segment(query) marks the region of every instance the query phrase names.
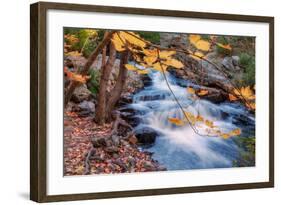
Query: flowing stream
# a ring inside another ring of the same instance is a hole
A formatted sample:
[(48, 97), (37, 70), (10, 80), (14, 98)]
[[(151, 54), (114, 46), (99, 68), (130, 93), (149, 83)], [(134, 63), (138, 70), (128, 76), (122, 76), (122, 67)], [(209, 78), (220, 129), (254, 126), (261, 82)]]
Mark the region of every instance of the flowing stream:
[[(181, 126), (174, 125), (168, 121), (168, 118), (175, 117), (183, 119), (184, 117), (182, 113), (168, 88), (162, 73), (158, 72), (151, 72), (149, 75), (151, 82), (140, 91), (133, 96), (133, 103), (125, 106), (135, 110), (134, 117), (138, 118), (140, 122), (134, 129), (137, 130), (146, 127), (154, 129), (157, 133), (156, 141), (152, 146), (139, 148), (153, 153), (152, 157), (169, 170), (203, 169), (204, 168), (224, 168), (233, 166), (233, 160), (237, 159), (240, 149), (231, 137), (227, 140), (219, 137), (207, 137), (196, 134), (189, 125)], [(233, 103), (227, 103), (215, 104), (209, 101), (200, 99), (195, 101), (191, 99), (191, 95), (187, 92), (186, 87), (192, 83), (178, 79), (166, 72), (167, 79), (170, 85), (177, 98), (184, 109), (196, 115), (200, 114), (206, 119), (214, 121), (215, 125), (219, 126), (221, 130), (226, 132), (237, 128), (241, 128), (242, 134), (246, 137), (251, 134), (253, 135), (255, 131), (255, 118), (241, 104)]]

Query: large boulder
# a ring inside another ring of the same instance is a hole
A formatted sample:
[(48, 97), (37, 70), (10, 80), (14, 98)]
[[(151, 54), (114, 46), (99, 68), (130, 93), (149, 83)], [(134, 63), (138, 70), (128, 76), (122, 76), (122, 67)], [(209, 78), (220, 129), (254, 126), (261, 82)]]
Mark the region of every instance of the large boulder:
[(222, 61), (221, 63), (223, 67), (227, 69), (229, 72), (233, 72), (241, 70), (240, 69), (239, 65), (238, 67), (239, 58), (238, 56), (234, 56), (230, 57), (231, 56), (226, 56)]
[(154, 129), (147, 127), (144, 127), (140, 128), (136, 130), (135, 131), (135, 135), (138, 140), (138, 142), (144, 145), (150, 145), (154, 144), (155, 141), (158, 134)]
[(87, 116), (91, 114), (95, 113), (95, 104), (93, 102), (89, 101), (84, 101), (79, 104), (78, 105), (79, 111), (79, 115), (82, 116)]
[(92, 97), (92, 93), (88, 90), (86, 85), (84, 84), (81, 85), (75, 89), (71, 98), (71, 100), (75, 102), (75, 103), (79, 103), (81, 102), (90, 100)]

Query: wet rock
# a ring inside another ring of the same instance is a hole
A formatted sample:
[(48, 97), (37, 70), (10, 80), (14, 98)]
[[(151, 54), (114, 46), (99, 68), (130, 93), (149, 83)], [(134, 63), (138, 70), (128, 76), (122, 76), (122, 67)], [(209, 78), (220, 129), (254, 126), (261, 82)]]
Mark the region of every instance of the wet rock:
[(118, 153), (118, 148), (113, 146), (105, 148), (105, 150), (106, 152), (111, 154), (114, 153)]
[(255, 124), (255, 121), (250, 119), (248, 116), (240, 114), (236, 114), (238, 115), (234, 115), (232, 119), (232, 122), (237, 125), (248, 126), (253, 126), (254, 128)]
[(157, 168), (158, 171), (167, 171), (167, 168), (162, 165), (159, 165)]
[(116, 135), (114, 135), (110, 138), (112, 138), (112, 141), (115, 146), (118, 146), (120, 143), (120, 136)]
[(90, 100), (92, 97), (92, 95), (90, 91), (88, 90), (86, 85), (84, 84), (76, 88), (72, 95), (71, 100), (75, 102), (75, 103), (79, 103), (81, 102)]
[(131, 108), (122, 108), (124, 109), (120, 109), (121, 115), (122, 118), (127, 116), (137, 114), (137, 111), (135, 109)]
[(138, 141), (138, 140), (135, 135), (133, 135), (129, 137), (128, 141), (132, 144), (136, 144)]
[(225, 93), (224, 95), (221, 91), (216, 92), (208, 93), (207, 95), (199, 97), (202, 99), (208, 100), (214, 103), (220, 103), (225, 101), (226, 99), (227, 101), (227, 97)]
[(90, 101), (85, 101), (85, 100), (82, 102), (77, 106), (79, 111), (78, 114), (81, 117), (85, 117), (90, 115), (94, 113), (95, 111), (95, 105), (94, 103)]
[(101, 147), (105, 147), (107, 145), (106, 142), (105, 138), (103, 137), (93, 137), (91, 140), (93, 147), (97, 147), (95, 148)]
[(166, 47), (187, 47), (189, 42), (187, 39), (187, 34), (169, 33), (160, 33), (160, 42), (161, 46)]
[(141, 118), (136, 116), (131, 115), (133, 116), (128, 115), (130, 116), (123, 117), (123, 119), (133, 127), (135, 127), (140, 124), (141, 120)]
[[(65, 61), (64, 59), (64, 63), (67, 67), (71, 68), (75, 68), (73, 67), (79, 68), (84, 66), (87, 60), (87, 59), (82, 56), (73, 56), (69, 55), (71, 56), (66, 56)], [(73, 72), (76, 70), (73, 69), (69, 71)]]
[(161, 100), (165, 99), (167, 95), (171, 94), (169, 93), (165, 93), (163, 94), (151, 95), (143, 96), (139, 97), (139, 99), (137, 100), (146, 101)]
[(232, 56), (232, 62), (234, 66), (239, 66), (240, 57), (238, 56)]
[(131, 96), (122, 96), (117, 103), (117, 107), (126, 106), (124, 105), (130, 104), (134, 101), (133, 100)]
[(202, 96), (199, 96), (201, 100), (202, 99), (208, 100), (214, 103), (219, 103), (223, 102), (228, 99), (228, 94), (224, 91), (220, 89), (214, 88), (203, 86), (199, 86), (197, 87), (193, 87), (196, 91), (196, 93), (200, 91), (201, 90), (207, 90), (208, 92), (208, 93)]
[(139, 143), (146, 145), (150, 145), (154, 143), (157, 135), (157, 132), (151, 128), (147, 127), (143, 127), (143, 128), (138, 129), (135, 131), (135, 135), (138, 140)]
[(87, 111), (93, 113), (95, 112), (95, 104), (93, 102), (89, 101), (85, 101), (81, 102), (78, 106), (81, 110)]
[(147, 86), (151, 86), (152, 85), (152, 81), (150, 77), (147, 75), (141, 75), (141, 79), (143, 83), (143, 85), (147, 87)]
[(234, 72), (241, 69), (240, 68), (238, 65), (239, 63), (239, 58), (238, 56), (234, 56), (230, 57), (229, 56), (225, 57), (221, 63), (223, 66), (225, 68), (231, 72)]
[(143, 163), (143, 167), (147, 170), (145, 171), (156, 171), (156, 167), (155, 166), (152, 162), (148, 161), (144, 161)]

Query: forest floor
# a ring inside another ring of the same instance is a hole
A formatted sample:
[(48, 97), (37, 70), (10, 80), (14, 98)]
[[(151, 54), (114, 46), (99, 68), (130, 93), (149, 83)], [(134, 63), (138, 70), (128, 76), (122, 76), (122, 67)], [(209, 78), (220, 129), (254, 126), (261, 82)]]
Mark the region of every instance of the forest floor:
[[(127, 139), (120, 138), (118, 142), (114, 141), (114, 139), (108, 137), (112, 129), (113, 124), (106, 124), (102, 126), (99, 126), (94, 122), (93, 115), (85, 116), (79, 116), (79, 112), (75, 111), (68, 111), (70, 110), (64, 112), (64, 175), (69, 176), (73, 175), (94, 174), (124, 173), (131, 172), (162, 171), (166, 169), (151, 157), (152, 153), (141, 151), (138, 147), (136, 137), (133, 135)], [(94, 138), (100, 138), (100, 144), (92, 142)]]

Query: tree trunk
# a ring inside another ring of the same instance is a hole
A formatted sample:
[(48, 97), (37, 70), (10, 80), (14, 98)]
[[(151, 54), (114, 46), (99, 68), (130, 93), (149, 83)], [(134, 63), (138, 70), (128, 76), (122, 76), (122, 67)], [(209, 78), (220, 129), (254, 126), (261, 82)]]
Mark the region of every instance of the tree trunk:
[(116, 81), (116, 83), (112, 91), (110, 92), (111, 94), (109, 97), (107, 104), (107, 107), (106, 120), (109, 121), (111, 120), (111, 115), (114, 108), (122, 93), (124, 85), (126, 84), (127, 72), (127, 70), (124, 65), (128, 63), (129, 56), (129, 52), (128, 51), (124, 51), (121, 58), (119, 72), (118, 77)]
[[(106, 33), (103, 40), (102, 41), (91, 54), (88, 59), (84, 67), (79, 73), (79, 74), (83, 75), (87, 75), (91, 66), (94, 62), (101, 51), (109, 42), (114, 32), (115, 31), (111, 31), (111, 32)], [(80, 83), (76, 81), (72, 81), (67, 88), (65, 94), (64, 102), (65, 108), (68, 103), (75, 89)]]
[[(109, 57), (106, 63), (101, 69), (101, 76), (99, 85), (98, 102), (95, 117), (95, 121), (99, 124), (101, 125), (104, 124), (105, 120), (106, 106), (107, 97), (106, 92), (109, 79), (113, 66), (115, 62), (116, 56), (116, 51), (114, 46), (111, 42)], [(106, 58), (106, 55), (103, 55), (103, 58)], [(103, 59), (102, 59), (103, 61), (105, 60)]]

